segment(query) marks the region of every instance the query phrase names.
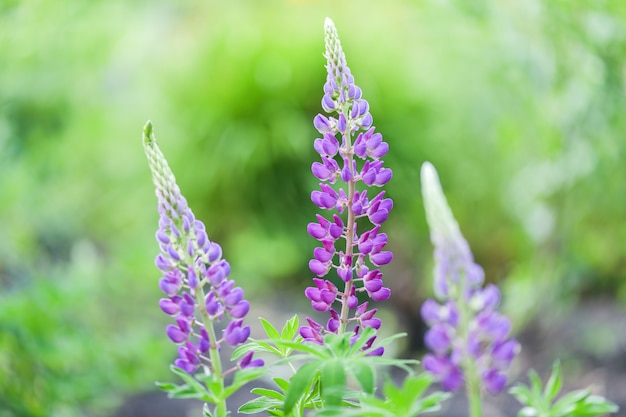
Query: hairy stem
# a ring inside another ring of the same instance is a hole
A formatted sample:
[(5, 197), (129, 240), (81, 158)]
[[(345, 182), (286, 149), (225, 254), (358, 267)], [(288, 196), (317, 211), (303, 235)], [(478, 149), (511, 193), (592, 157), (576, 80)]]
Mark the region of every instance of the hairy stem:
[[(222, 368), (221, 359), (218, 350), (217, 339), (213, 323), (208, 314), (205, 308), (201, 307), (200, 310), (202, 318), (202, 322), (208, 334), (210, 346), (209, 353), (211, 363), (213, 380), (219, 382), (219, 392), (212, 391), (218, 399), (215, 408), (215, 417), (226, 417), (228, 413), (226, 405), (226, 399), (224, 395), (224, 381), (222, 373)], [(196, 301), (199, 306), (204, 306), (205, 295), (202, 288), (198, 287), (196, 291)]]
[[(348, 213), (346, 235), (346, 243), (345, 258), (352, 260), (354, 241), (353, 243), (356, 224), (355, 216), (352, 207), (355, 191), (355, 183), (354, 176), (356, 173), (352, 172), (352, 177), (348, 183), (348, 201), (347, 205)], [(353, 280), (351, 279), (346, 282), (341, 302), (342, 304), (340, 315), (340, 326), (338, 330), (338, 334), (342, 334), (345, 333), (347, 325), (349, 313), (348, 299), (349, 299), (353, 284)], [(348, 164), (351, 172), (353, 168), (352, 163), (352, 153), (349, 151), (351, 147), (351, 142), (350, 133), (344, 134)]]

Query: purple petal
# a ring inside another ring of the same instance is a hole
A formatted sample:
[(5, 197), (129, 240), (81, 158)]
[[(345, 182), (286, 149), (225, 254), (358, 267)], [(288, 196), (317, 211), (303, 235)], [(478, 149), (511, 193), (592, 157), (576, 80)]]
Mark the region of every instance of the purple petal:
[(370, 215), (369, 216), (370, 221), (374, 224), (377, 225), (381, 224), (387, 220), (389, 214), (388, 210), (384, 209), (381, 209)]
[(319, 162), (314, 162), (311, 169), (313, 174), (314, 175), (319, 179), (324, 181), (328, 179), (332, 174), (332, 172), (323, 164)]
[(314, 258), (323, 263), (325, 263), (331, 261), (334, 255), (334, 253), (329, 252), (324, 249), (325, 248), (318, 247), (314, 249)]
[(182, 331), (176, 326), (172, 325), (168, 325), (166, 328), (166, 333), (170, 340), (174, 342), (175, 343), (180, 343), (187, 339), (187, 334)]
[(388, 264), (392, 261), (393, 257), (393, 253), (389, 251), (383, 251), (369, 256), (372, 263), (376, 266), (380, 266)]
[(176, 315), (180, 310), (180, 306), (175, 302), (168, 298), (163, 298), (159, 301), (159, 305), (163, 312), (164, 312), (169, 315)]
[(389, 147), (389, 146), (385, 141), (378, 146), (372, 149), (370, 149), (369, 154), (372, 158), (380, 158), (384, 156), (388, 153)]
[(316, 259), (313, 259), (309, 261), (309, 268), (312, 273), (316, 275), (321, 277), (327, 274), (328, 272), (328, 268), (327, 264), (325, 264)]
[(492, 358), (497, 362), (504, 367), (508, 367), (514, 358), (520, 350), (520, 345), (515, 339), (511, 339), (501, 343), (495, 345), (492, 351)]
[(506, 384), (506, 376), (501, 373), (496, 369), (491, 369), (482, 374), (482, 380), (484, 384), (486, 389), (492, 394), (497, 394), (502, 391)]
[(432, 374), (438, 379), (439, 379), (443, 389), (450, 392), (459, 389), (463, 384), (463, 374), (454, 364), (450, 363), (449, 359), (444, 357), (438, 357), (428, 354), (423, 359), (423, 363), (424, 369)]
[(180, 288), (180, 284), (174, 283), (162, 277), (159, 281), (159, 286), (162, 291), (167, 295), (169, 296), (173, 296), (177, 294), (177, 293)]
[(166, 272), (171, 271), (174, 267), (174, 266), (168, 259), (167, 260), (163, 254), (158, 254), (155, 259), (155, 263), (158, 269), (164, 272)]
[(250, 306), (248, 301), (246, 300), (240, 300), (242, 301), (238, 302), (235, 306), (230, 309), (230, 315), (234, 318), (243, 318), (249, 311)]
[(317, 130), (321, 133), (328, 133), (332, 131), (332, 125), (329, 119), (323, 115), (319, 114), (314, 118), (314, 125)]
[(212, 263), (220, 259), (222, 255), (222, 249), (220, 245), (214, 242), (211, 242), (210, 247), (208, 251), (208, 259), (210, 263)]
[(342, 113), (340, 113), (338, 117), (337, 126), (338, 131), (342, 133), (345, 133), (347, 128), (347, 123), (345, 115)]
[(369, 293), (377, 292), (378, 291), (382, 288), (383, 284), (382, 280), (378, 279), (373, 279), (375, 280), (368, 280), (364, 281), (364, 286)]
[(226, 295), (223, 299), (224, 304), (228, 306), (233, 306), (238, 303), (242, 300), (244, 296), (243, 289), (239, 287), (236, 287)]
[(175, 366), (181, 369), (190, 375), (194, 373), (197, 367), (197, 366), (184, 359), (179, 358), (174, 361), (174, 366)]
[(321, 103), (324, 110), (329, 113), (336, 108), (336, 105), (334, 101), (329, 93), (328, 93), (324, 95)]
[(385, 185), (392, 177), (392, 170), (387, 168), (383, 168), (376, 174), (375, 184), (379, 186)]
[(381, 346), (367, 352), (366, 355), (367, 356), (382, 356), (384, 353), (384, 348), (385, 347)]
[(450, 346), (451, 342), (450, 334), (446, 328), (440, 325), (436, 325), (427, 331), (424, 338), (426, 346), (430, 349), (436, 353), (445, 353)]
[(370, 294), (370, 297), (375, 301), (382, 301), (386, 300), (390, 297), (391, 293), (390, 289), (386, 287), (382, 287), (379, 291), (374, 292)]
[(307, 226), (307, 231), (309, 235), (316, 239), (320, 239), (324, 237), (325, 237), (328, 232), (328, 230), (324, 228), (324, 227), (317, 223), (309, 223)]

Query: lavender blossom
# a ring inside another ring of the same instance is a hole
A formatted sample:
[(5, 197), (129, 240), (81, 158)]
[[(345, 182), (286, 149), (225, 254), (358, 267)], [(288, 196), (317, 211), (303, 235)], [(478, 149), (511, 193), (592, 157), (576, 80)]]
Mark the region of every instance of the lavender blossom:
[[(173, 364), (192, 375), (200, 368), (211, 373), (221, 373), (221, 364), (217, 353), (222, 343), (236, 346), (246, 341), (250, 333), (250, 328), (243, 325), (243, 318), (249, 310), (249, 302), (244, 299), (242, 289), (229, 280), (230, 265), (222, 256), (222, 249), (218, 244), (209, 240), (203, 223), (195, 218), (185, 199), (181, 194), (173, 174), (152, 133), (152, 127), (149, 122), (144, 129), (144, 148), (152, 174), (158, 200), (159, 226), (156, 236), (161, 251), (155, 258), (156, 267), (163, 273), (158, 285), (165, 295), (158, 303), (162, 311), (172, 317), (176, 323), (166, 326), (166, 333), (169, 339), (178, 346), (178, 357)], [(262, 361), (247, 355), (238, 364), (239, 368), (264, 365)], [(230, 320), (221, 339), (216, 337), (214, 323), (223, 319)]]
[(493, 394), (500, 392), (506, 384), (505, 372), (520, 349), (518, 342), (509, 338), (511, 324), (508, 318), (498, 313), (496, 309), (500, 301), (500, 293), (496, 286), (491, 284), (483, 288), (484, 274), (483, 269), (475, 263), (467, 241), (463, 237), (444, 196), (435, 168), (428, 161), (422, 165), (421, 177), (424, 202), (432, 241), (435, 247), (435, 291), (438, 301), (428, 299), (421, 308), (421, 315), (430, 328), (425, 337), (425, 344), (434, 353), (424, 356), (424, 368), (436, 377), (446, 391), (454, 391), (465, 384), (479, 384)]
[[(322, 245), (315, 249), (308, 268), (318, 277), (313, 279), (315, 286), (306, 289), (305, 294), (316, 311), (329, 311), (330, 317), (325, 327), (307, 318), (309, 325), (301, 328), (300, 333), (306, 340), (322, 343), (324, 333), (345, 333), (348, 323), (354, 323), (352, 330), (357, 336), (361, 327), (379, 328), (382, 322), (374, 316), (377, 309), (368, 309), (368, 301), (359, 305), (357, 293), (366, 293), (372, 300), (383, 301), (390, 297), (390, 289), (383, 286), (382, 273), (378, 268), (391, 262), (393, 255), (384, 249), (387, 244), (387, 235), (380, 232), (381, 224), (386, 221), (394, 203), (382, 191), (370, 198), (366, 187), (381, 187), (391, 179), (392, 171), (384, 167), (381, 158), (388, 152), (388, 145), (375, 130), (367, 101), (363, 99), (361, 89), (354, 83), (354, 79), (347, 65), (335, 27), (331, 19), (326, 19), (325, 26), (326, 59), (327, 79), (321, 104), (329, 116), (318, 114), (312, 123), (322, 136), (314, 141), (314, 148), (320, 156), (321, 160), (312, 164), (312, 174), (321, 181), (319, 190), (311, 192), (311, 201), (322, 210), (335, 211), (330, 218), (317, 214), (317, 221), (309, 224), (306, 231)], [(345, 284), (341, 292), (334, 283), (324, 278), (333, 269), (339, 280)], [(339, 240), (345, 241), (345, 249), (336, 249)], [(333, 306), (337, 301), (340, 305), (339, 313)], [(357, 221), (364, 230), (357, 232)], [(382, 350), (378, 348), (374, 354), (382, 354)], [(336, 189), (331, 185), (340, 183)]]

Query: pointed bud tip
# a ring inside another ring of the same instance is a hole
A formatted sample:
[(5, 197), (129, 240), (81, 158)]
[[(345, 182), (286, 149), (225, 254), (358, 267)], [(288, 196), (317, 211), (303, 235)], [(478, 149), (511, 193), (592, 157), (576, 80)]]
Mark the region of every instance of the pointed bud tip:
[(434, 179), (438, 179), (437, 171), (436, 170), (432, 163), (425, 161), (422, 165), (421, 169), (421, 173), (422, 183), (430, 182), (431, 184)]
[(324, 27), (327, 29), (333, 28), (334, 26), (333, 20), (328, 17), (326, 17), (325, 20)]
[(152, 123), (149, 119), (144, 126), (143, 131), (143, 135), (144, 143), (149, 143), (154, 141), (153, 128)]

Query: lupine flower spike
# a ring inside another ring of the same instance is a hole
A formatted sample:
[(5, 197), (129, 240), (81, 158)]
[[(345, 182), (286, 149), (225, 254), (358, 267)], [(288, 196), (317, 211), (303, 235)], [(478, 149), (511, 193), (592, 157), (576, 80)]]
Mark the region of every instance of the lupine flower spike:
[[(348, 66), (333, 22), (326, 18), (325, 31), (327, 79), (321, 104), (328, 116), (318, 114), (314, 119), (314, 126), (322, 136), (314, 141), (314, 148), (322, 160), (313, 163), (311, 173), (321, 181), (319, 190), (312, 191), (311, 198), (316, 207), (334, 213), (329, 216), (317, 215), (317, 221), (309, 224), (307, 228), (309, 234), (321, 243), (315, 250), (309, 265), (311, 272), (316, 275), (313, 286), (306, 289), (305, 294), (316, 311), (329, 312), (330, 317), (324, 326), (307, 317), (308, 325), (299, 330), (305, 340), (322, 343), (324, 333), (344, 334), (351, 322), (351, 330), (357, 338), (361, 328), (367, 327), (380, 328), (381, 320), (375, 317), (376, 308), (369, 309), (367, 300), (359, 305), (357, 293), (367, 294), (372, 301), (383, 301), (390, 297), (390, 289), (383, 286), (382, 273), (378, 268), (391, 262), (393, 254), (384, 250), (388, 236), (380, 231), (382, 223), (386, 221), (393, 204), (383, 191), (368, 195), (368, 187), (382, 187), (392, 178), (392, 170), (384, 167), (382, 158), (388, 152), (388, 145), (375, 130), (367, 101), (363, 99), (361, 90), (356, 84)], [(332, 270), (336, 276), (335, 282), (344, 283), (341, 290), (329, 279), (324, 279)], [(384, 349), (378, 348), (368, 354), (381, 355)]]
[(421, 314), (430, 328), (425, 337), (425, 343), (433, 353), (425, 356), (423, 362), (424, 368), (436, 377), (446, 391), (454, 391), (464, 384), (473, 389), (484, 388), (493, 393), (498, 393), (504, 388), (506, 381), (505, 372), (520, 348), (518, 342), (509, 338), (510, 320), (496, 311), (500, 298), (500, 292), (493, 283), (483, 287), (484, 276), (483, 269), (474, 262), (473, 256), (446, 201), (435, 168), (426, 161), (421, 170), (422, 189), (431, 239), (435, 249), (435, 293), (438, 300), (428, 300), (422, 305)]
[[(191, 375), (197, 372), (220, 375), (240, 368), (262, 366), (262, 360), (246, 356), (231, 371), (223, 371), (218, 351), (223, 343), (234, 346), (244, 343), (250, 334), (250, 328), (243, 325), (243, 319), (249, 309), (249, 303), (244, 299), (243, 290), (228, 279), (230, 268), (229, 264), (222, 256), (222, 249), (218, 244), (209, 240), (203, 223), (195, 218), (180, 191), (173, 174), (155, 140), (150, 122), (144, 128), (144, 148), (150, 167), (158, 201), (159, 227), (156, 236), (160, 250), (154, 262), (163, 275), (158, 284), (165, 296), (159, 303), (161, 310), (173, 318), (174, 322), (166, 327), (167, 337), (178, 346), (178, 357), (173, 364)], [(216, 334), (214, 323), (224, 319), (229, 321), (220, 337)]]

